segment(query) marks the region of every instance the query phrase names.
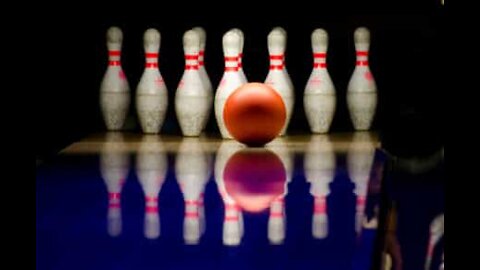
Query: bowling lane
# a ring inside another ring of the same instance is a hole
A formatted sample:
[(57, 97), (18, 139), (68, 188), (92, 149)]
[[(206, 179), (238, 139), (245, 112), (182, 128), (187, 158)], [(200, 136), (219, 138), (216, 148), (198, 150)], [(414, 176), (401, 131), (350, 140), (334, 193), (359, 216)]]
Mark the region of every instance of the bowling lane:
[[(312, 267), (324, 269), (376, 269), (389, 250), (383, 250), (385, 239), (392, 239), (379, 233), (378, 229), (388, 223), (388, 229), (396, 227), (382, 217), (398, 220), (398, 232), (408, 236), (411, 228), (406, 229), (401, 215), (406, 211), (392, 206), (390, 197), (400, 200), (403, 196), (385, 191), (384, 179), (396, 178), (385, 172), (392, 159), (381, 150), (376, 133), (358, 132), (327, 135), (291, 136), (276, 139), (262, 148), (248, 148), (234, 141), (208, 137), (190, 138), (119, 133), (94, 134), (65, 148), (53, 159), (38, 166), (36, 177), (37, 212), (36, 221), (37, 245), (37, 269), (303, 269)], [(429, 250), (431, 264), (439, 264), (439, 249), (436, 245), (443, 235), (443, 219), (439, 217), (431, 229)]]

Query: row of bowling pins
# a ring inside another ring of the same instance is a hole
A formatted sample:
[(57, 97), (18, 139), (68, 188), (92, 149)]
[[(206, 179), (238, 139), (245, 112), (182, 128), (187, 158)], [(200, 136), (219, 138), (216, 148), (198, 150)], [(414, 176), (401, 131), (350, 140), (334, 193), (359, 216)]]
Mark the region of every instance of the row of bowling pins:
[[(212, 84), (204, 66), (204, 58), (206, 39), (206, 31), (200, 27), (196, 27), (184, 33), (183, 42), (185, 57), (185, 70), (175, 93), (175, 110), (183, 135), (188, 136), (198, 136), (204, 129), (210, 116), (213, 102), (216, 120), (223, 138), (232, 138), (225, 126), (223, 118), (223, 111), (226, 99), (239, 87), (248, 82), (242, 66), (244, 35), (240, 29), (234, 28), (224, 34), (222, 41), (225, 64), (224, 72), (214, 97)], [(336, 109), (336, 91), (327, 69), (326, 61), (328, 44), (328, 33), (322, 29), (315, 29), (311, 36), (314, 61), (313, 68), (304, 92), (304, 109), (312, 133), (325, 133), (329, 131)], [(158, 61), (160, 45), (160, 33), (154, 29), (149, 29), (144, 33), (145, 70), (138, 84), (136, 94), (136, 108), (142, 129), (146, 133), (158, 133), (164, 121), (168, 105), (167, 89), (158, 67)], [(369, 68), (368, 57), (370, 42), (370, 34), (367, 28), (362, 27), (355, 30), (354, 37), (357, 59), (355, 68), (348, 85), (347, 102), (352, 122), (356, 130), (369, 130), (373, 120), (377, 104), (377, 87)], [(124, 124), (130, 102), (129, 84), (122, 68), (120, 59), (123, 36), (122, 31), (116, 27), (111, 27), (107, 32), (107, 41), (109, 64), (101, 85), (100, 103), (107, 129), (112, 130), (120, 130)], [(294, 109), (295, 90), (285, 65), (285, 54), (287, 39), (287, 33), (282, 27), (276, 27), (268, 34), (268, 46), (270, 66), (265, 83), (273, 87), (280, 95), (286, 107), (287, 119), (280, 135), (284, 135), (288, 127)]]
[[(225, 207), (223, 229), (223, 244), (228, 245), (240, 245), (243, 234), (243, 221), (241, 207), (226, 190), (224, 175), (225, 167), (232, 156), (246, 147), (235, 141), (223, 141), (217, 151), (214, 166), (211, 166), (213, 160), (196, 138), (189, 138), (182, 141), (175, 160), (175, 176), (182, 191), (185, 205), (184, 226), (184, 241), (188, 244), (197, 244), (205, 230), (205, 216), (203, 199), (205, 187), (211, 176), (213, 167), (217, 187)], [(335, 177), (336, 167), (336, 159), (333, 146), (327, 136), (313, 136), (306, 152), (304, 162), (305, 178), (310, 184), (310, 193), (314, 198), (312, 225), (312, 236), (318, 239), (325, 238), (328, 234), (327, 197), (330, 193), (330, 184)], [(157, 238), (160, 234), (160, 226), (158, 206), (158, 196), (166, 177), (168, 166), (167, 156), (162, 143), (157, 137), (145, 136), (142, 141), (138, 150), (136, 160), (136, 173), (145, 195), (145, 214), (144, 233), (146, 238)], [(124, 151), (121, 134), (113, 133), (104, 145), (101, 156), (100, 169), (109, 193), (108, 226), (109, 234), (113, 236), (121, 233), (121, 191), (129, 170), (129, 153)], [(347, 153), (347, 170), (355, 186), (354, 192), (357, 197), (355, 231), (360, 234), (362, 228), (374, 228), (370, 222), (366, 222), (364, 215), (369, 178), (373, 163), (375, 149), (373, 143), (365, 143), (365, 134), (358, 134)], [(286, 222), (284, 197), (288, 194), (288, 184), (292, 181), (293, 169), (293, 156), (286, 147), (283, 140), (279, 138), (263, 150), (273, 152), (282, 162), (286, 177), (282, 194), (271, 202), (268, 226), (268, 238), (272, 244), (282, 244), (285, 238)]]

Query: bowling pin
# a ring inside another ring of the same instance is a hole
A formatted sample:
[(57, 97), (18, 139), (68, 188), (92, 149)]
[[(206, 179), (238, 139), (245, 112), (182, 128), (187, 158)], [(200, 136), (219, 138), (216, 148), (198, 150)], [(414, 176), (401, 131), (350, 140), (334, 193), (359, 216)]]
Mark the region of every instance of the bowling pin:
[(312, 234), (315, 239), (325, 239), (328, 235), (328, 217), (327, 198), (330, 193), (330, 185), (335, 177), (336, 159), (332, 143), (327, 135), (315, 135), (311, 137), (310, 141), (307, 145), (304, 161), (304, 170), (306, 179), (310, 184), (310, 193), (314, 198), (312, 229)]
[(247, 83), (248, 81), (245, 74), (243, 70), (243, 66), (242, 61), (243, 57), (244, 39), (244, 35), (243, 31), (237, 28), (233, 28), (232, 30), (236, 32), (240, 37), (240, 41), (239, 45), (240, 45), (239, 49), (238, 60), (238, 73), (240, 74), (243, 83)]
[(268, 238), (270, 243), (275, 245), (282, 244), (285, 238), (285, 226), (286, 220), (285, 209), (285, 205), (284, 198), (286, 194), (274, 199), (270, 206), (270, 211), (268, 223)]
[(361, 231), (364, 217), (364, 212), (366, 204), (368, 185), (375, 155), (375, 145), (369, 132), (355, 132), (347, 151), (346, 164), (347, 162), (347, 170), (350, 178), (355, 185), (354, 192), (356, 196), (356, 209), (355, 230), (358, 235)]
[(223, 35), (222, 41), (225, 63), (225, 67), (223, 75), (216, 92), (215, 97), (215, 114), (217, 123), (223, 138), (231, 139), (233, 138), (227, 129), (224, 122), (223, 113), (226, 101), (231, 94), (239, 87), (245, 83), (238, 71), (238, 58), (240, 47), (240, 42), (241, 38), (237, 31), (231, 30)]
[(141, 140), (136, 159), (136, 173), (144, 194), (145, 200), (144, 235), (147, 239), (154, 239), (160, 237), (160, 223), (158, 205), (158, 195), (165, 180), (168, 166), (167, 156), (161, 141), (156, 136), (150, 135), (145, 135)]
[(323, 29), (315, 29), (311, 35), (311, 39), (314, 59), (313, 68), (305, 88), (304, 97), (304, 107), (307, 119), (312, 133), (327, 133), (329, 130), (335, 113), (336, 103), (336, 91), (327, 69), (327, 65), (326, 60), (328, 44), (328, 33)]
[(106, 36), (107, 40), (108, 58), (108, 67), (101, 82), (100, 91), (100, 106), (107, 129), (112, 131), (119, 130), (123, 127), (128, 111), (130, 103), (130, 88), (126, 77), (121, 65), (121, 53), (123, 37), (123, 34), (120, 28), (116, 27), (110, 27), (107, 32)]
[(158, 67), (158, 61), (161, 37), (160, 33), (155, 29), (148, 29), (144, 34), (145, 68), (143, 74), (137, 87), (136, 96), (136, 107), (141, 126), (144, 133), (158, 133), (163, 125), (168, 105), (168, 92), (162, 76)]
[[(195, 27), (191, 29), (195, 31), (199, 34), (200, 40), (199, 62), (199, 70), (203, 85), (209, 95), (213, 97), (213, 88), (212, 84), (205, 67), (204, 62), (205, 53), (206, 41), (206, 32), (204, 28), (200, 27)], [(208, 110), (207, 121), (208, 121), (211, 111), (213, 100), (213, 98), (212, 98), (208, 107), (209, 111)]]
[(107, 187), (108, 195), (107, 231), (110, 236), (115, 237), (120, 235), (122, 230), (121, 201), (121, 195), (122, 189), (128, 175), (130, 163), (128, 152), (124, 150), (125, 145), (122, 134), (118, 133), (107, 133), (105, 142), (102, 147), (100, 155), (100, 169), (101, 175)]
[(183, 37), (183, 42), (185, 57), (185, 69), (176, 91), (175, 98), (175, 110), (182, 132), (184, 136), (199, 136), (207, 123), (212, 102), (212, 93), (205, 88), (199, 70), (200, 35), (194, 30), (188, 30)]
[(225, 167), (229, 159), (238, 151), (245, 147), (245, 146), (238, 142), (232, 140), (230, 141), (223, 141), (218, 148), (215, 161), (214, 170), (215, 179), (219, 193), (221, 196), (225, 207), (223, 227), (223, 244), (230, 246), (237, 246), (241, 243), (241, 239), (243, 235), (243, 217), (241, 209), (232, 197), (226, 191), (223, 174), (224, 175)]
[(370, 33), (368, 29), (364, 27), (355, 29), (354, 38), (356, 53), (356, 66), (348, 84), (347, 93), (347, 103), (351, 120), (356, 131), (358, 131), (371, 129), (370, 128), (374, 117), (377, 104), (377, 87), (373, 76), (369, 67), (368, 57), (370, 44)]
[(430, 223), (429, 238), (425, 266), (425, 270), (429, 270), (432, 260), (434, 254), (434, 250), (436, 245), (443, 235), (444, 233), (444, 215), (443, 213), (434, 218), (435, 219)]
[(185, 205), (184, 228), (184, 240), (186, 244), (198, 244), (205, 226), (204, 222), (203, 206), (203, 195), (205, 187), (209, 179), (210, 160), (204, 150), (202, 145), (197, 138), (184, 138), (181, 142), (175, 162), (175, 171), (176, 177), (183, 194)]
[(269, 72), (266, 78), (265, 83), (269, 85), (279, 93), (286, 107), (287, 116), (284, 127), (283, 127), (280, 135), (285, 135), (290, 120), (293, 112), (294, 102), (294, 91), (293, 84), (291, 84), (291, 80), (285, 68), (284, 60), (284, 56), (286, 48), (286, 40), (287, 38), (285, 30), (277, 27), (270, 32), (268, 36), (268, 48), (270, 60), (270, 65)]
[[(286, 77), (288, 84), (291, 89), (294, 89), (294, 87), (291, 79), (289, 75), (287, 70), (285, 58), (285, 54), (283, 54), (282, 62), (283, 68), (284, 73), (286, 73), (287, 77)], [(285, 29), (281, 27), (276, 27), (271, 30), (277, 30), (282, 32), (285, 37), (286, 40), (287, 38), (287, 33)]]

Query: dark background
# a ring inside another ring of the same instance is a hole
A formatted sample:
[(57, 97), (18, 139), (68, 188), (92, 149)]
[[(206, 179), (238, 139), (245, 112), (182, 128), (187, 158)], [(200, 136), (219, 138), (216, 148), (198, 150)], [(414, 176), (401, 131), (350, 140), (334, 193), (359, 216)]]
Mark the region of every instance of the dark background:
[[(353, 131), (346, 106), (345, 93), (355, 62), (353, 32), (357, 26), (367, 26), (371, 32), (370, 66), (378, 86), (379, 104), (373, 129), (380, 131), (385, 146), (393, 152), (408, 154), (408, 149), (436, 149), (444, 140), (442, 125), (444, 114), (444, 60), (447, 11), (438, 0), (386, 5), (375, 3), (331, 7), (319, 2), (271, 2), (260, 8), (259, 3), (241, 2), (224, 2), (220, 5), (203, 2), (193, 5), (187, 2), (170, 2), (152, 6), (137, 3), (108, 5), (106, 9), (73, 6), (66, 12), (53, 12), (36, 32), (40, 53), (36, 55), (37, 70), (43, 74), (42, 91), (36, 91), (35, 104), (35, 150), (37, 158), (47, 157), (72, 142), (90, 133), (105, 130), (99, 107), (99, 86), (107, 66), (106, 31), (112, 25), (120, 26), (124, 34), (122, 64), (131, 87), (132, 103), (125, 130), (140, 132), (134, 106), (135, 89), (144, 69), (143, 34), (147, 28), (154, 27), (161, 31), (160, 68), (169, 92), (169, 108), (161, 134), (181, 134), (174, 112), (174, 94), (183, 71), (184, 64), (182, 42), (182, 33), (195, 26), (202, 26), (207, 30), (206, 67), (215, 90), (223, 73), (222, 35), (231, 28), (237, 27), (243, 30), (245, 37), (243, 66), (249, 81), (264, 81), (268, 71), (267, 35), (274, 26), (282, 26), (288, 33), (286, 65), (295, 87), (296, 95), (295, 109), (289, 128), (289, 134), (310, 133), (303, 109), (303, 92), (312, 68), (311, 33), (315, 28), (325, 28), (329, 34), (328, 69), (337, 90), (337, 110), (330, 132)], [(207, 133), (219, 136), (213, 113), (207, 128)]]

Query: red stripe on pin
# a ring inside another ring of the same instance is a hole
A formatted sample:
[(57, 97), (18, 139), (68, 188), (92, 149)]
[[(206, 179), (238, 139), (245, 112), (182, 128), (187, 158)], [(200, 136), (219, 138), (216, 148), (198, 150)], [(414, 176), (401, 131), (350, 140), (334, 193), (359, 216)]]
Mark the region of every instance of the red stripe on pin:
[(284, 216), (282, 212), (272, 212), (270, 215), (270, 217), (275, 218), (282, 218)]
[(224, 71), (228, 72), (229, 71), (238, 71), (238, 67), (225, 67)]
[(204, 50), (200, 50), (199, 53), (200, 56), (204, 56)]
[(360, 197), (357, 197), (357, 204), (360, 205), (364, 205), (366, 202), (366, 197), (362, 196), (358, 196)]
[(199, 216), (197, 212), (185, 212), (185, 217), (188, 218), (198, 218)]
[(121, 62), (119, 61), (109, 61), (108, 64), (110, 66), (120, 66), (121, 64)]
[(326, 58), (326, 53), (315, 53), (313, 54), (314, 58)]
[(368, 51), (357, 51), (356, 54), (358, 56), (368, 56)]
[(145, 212), (148, 213), (157, 213), (158, 211), (158, 207), (156, 206), (148, 206), (145, 208)]
[(204, 61), (199, 61), (199, 66), (204, 66)]
[(198, 54), (190, 55), (186, 54), (185, 56), (185, 60), (198, 60)]
[(239, 58), (242, 58), (243, 57), (243, 53), (239, 53)]
[(185, 203), (187, 205), (199, 205), (199, 202), (194, 200), (186, 200)]
[(314, 68), (326, 68), (327, 66), (327, 64), (325, 63), (314, 63)]
[(120, 199), (121, 195), (120, 193), (109, 193), (109, 199)]
[(276, 70), (274, 69), (281, 70), (283, 69), (283, 65), (270, 65), (270, 70)]
[(146, 58), (158, 58), (158, 53), (147, 53), (145, 54)]
[(185, 70), (197, 70), (198, 69), (198, 65), (186, 65), (185, 68)]
[(108, 55), (111, 56), (119, 56), (121, 55), (121, 51), (117, 50), (119, 51), (115, 50), (111, 50), (113, 51), (108, 51)]
[(234, 216), (228, 216), (223, 220), (228, 221), (238, 221), (239, 220), (238, 217)]
[(148, 61), (145, 65), (146, 68), (157, 68), (158, 67), (158, 63), (148, 63)]
[(145, 198), (146, 202), (157, 202), (158, 200), (158, 198), (156, 197), (146, 196)]
[(368, 66), (369, 62), (368, 64), (368, 61), (356, 61), (356, 65), (359, 66)]
[(238, 61), (238, 57), (233, 56), (231, 57), (224, 57), (224, 60), (227, 61), (233, 61), (237, 62)]
[(284, 55), (282, 54), (280, 55), (270, 55), (270, 60), (283, 60)]

